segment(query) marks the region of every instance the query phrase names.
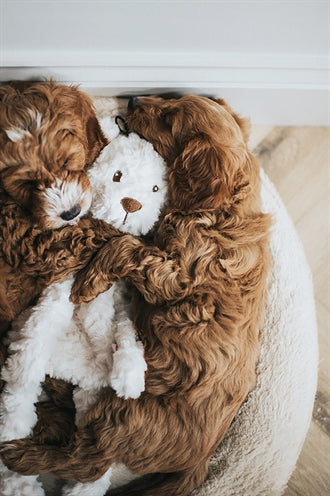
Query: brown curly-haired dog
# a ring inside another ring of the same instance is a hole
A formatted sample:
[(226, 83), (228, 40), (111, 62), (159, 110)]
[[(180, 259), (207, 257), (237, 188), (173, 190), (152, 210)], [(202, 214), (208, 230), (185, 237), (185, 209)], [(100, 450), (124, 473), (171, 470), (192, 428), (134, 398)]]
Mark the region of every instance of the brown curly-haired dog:
[[(78, 220), (88, 211), (91, 200), (91, 189), (85, 168), (94, 161), (107, 142), (94, 112), (90, 98), (75, 87), (64, 86), (52, 81), (42, 83), (31, 83), (17, 82), (0, 87), (0, 337), (8, 328), (10, 323), (22, 310), (28, 306), (47, 284), (83, 266), (89, 259), (92, 253), (107, 237), (108, 228), (105, 223), (90, 219)], [(3, 342), (0, 351), (0, 366), (4, 358)]]
[(124, 489), (124, 495), (186, 496), (207, 478), (209, 459), (225, 434), (240, 406), (255, 384), (265, 300), (266, 282), (268, 267), (268, 235), (270, 220), (260, 210), (258, 163), (248, 149), (246, 122), (234, 114), (224, 102), (195, 96), (186, 96), (176, 100), (163, 100), (156, 97), (134, 98), (129, 101), (128, 123), (131, 129), (147, 139), (166, 160), (169, 167), (169, 208), (154, 233), (153, 245), (149, 245), (126, 233), (106, 244), (95, 256), (90, 266), (79, 274), (73, 292), (75, 302), (88, 301), (118, 278), (124, 277), (137, 288), (135, 296), (135, 324), (144, 346), (148, 369), (145, 392), (136, 400), (119, 398), (108, 388), (82, 420), (68, 445), (62, 448), (38, 443), (35, 439), (18, 440), (2, 445), (2, 459), (10, 469), (26, 474), (52, 472), (62, 477), (88, 481), (98, 478), (115, 462), (121, 462), (139, 474), (166, 473), (148, 488)]

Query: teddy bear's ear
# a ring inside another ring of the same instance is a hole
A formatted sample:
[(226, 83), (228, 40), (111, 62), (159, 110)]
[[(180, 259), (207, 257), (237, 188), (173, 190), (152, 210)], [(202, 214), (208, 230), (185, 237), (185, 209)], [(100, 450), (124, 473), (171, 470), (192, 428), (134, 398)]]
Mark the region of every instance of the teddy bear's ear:
[(127, 136), (129, 135), (129, 131), (127, 123), (123, 117), (119, 115), (117, 115), (115, 119), (115, 123), (116, 123), (121, 133)]

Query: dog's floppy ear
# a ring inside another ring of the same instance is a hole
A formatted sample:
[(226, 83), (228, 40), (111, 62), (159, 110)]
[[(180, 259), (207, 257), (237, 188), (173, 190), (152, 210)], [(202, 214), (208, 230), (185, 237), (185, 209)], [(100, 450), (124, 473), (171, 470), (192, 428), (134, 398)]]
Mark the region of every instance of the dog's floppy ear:
[(242, 134), (245, 142), (247, 143), (249, 139), (251, 128), (251, 123), (249, 118), (245, 118), (241, 117), (236, 113), (232, 110), (232, 109), (226, 102), (226, 101), (220, 98), (211, 98), (212, 100), (216, 102), (227, 110), (227, 112), (231, 114), (240, 128)]
[(108, 144), (108, 140), (105, 136), (101, 128), (98, 120), (95, 114), (92, 102), (88, 95), (80, 91), (79, 92), (80, 111), (82, 118), (82, 123), (85, 129), (86, 141), (85, 145), (86, 149), (86, 165), (92, 164), (98, 156), (104, 147)]
[(199, 210), (214, 210), (220, 208), (223, 203), (230, 197), (230, 178), (226, 170), (222, 163), (221, 151), (206, 139), (202, 137), (197, 137), (190, 141), (186, 146), (182, 153), (175, 161), (170, 171), (169, 180), (169, 191), (172, 198), (172, 203), (175, 207), (184, 211)]

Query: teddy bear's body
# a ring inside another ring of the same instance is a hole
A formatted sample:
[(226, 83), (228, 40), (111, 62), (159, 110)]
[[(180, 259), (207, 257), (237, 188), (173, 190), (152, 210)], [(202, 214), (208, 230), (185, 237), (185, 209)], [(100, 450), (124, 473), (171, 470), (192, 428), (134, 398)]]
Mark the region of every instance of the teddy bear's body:
[[(137, 398), (144, 389), (144, 375), (146, 368), (142, 344), (137, 339), (130, 315), (130, 306), (125, 284), (120, 282), (88, 304), (75, 308), (69, 299), (73, 279), (52, 285), (44, 291), (35, 307), (23, 313), (16, 322), (9, 336), (9, 350), (10, 354), (1, 376), (6, 382), (6, 387), (2, 395), (0, 404), (1, 410), (0, 441), (29, 435), (36, 422), (35, 403), (41, 391), (41, 384), (46, 374), (72, 382), (76, 387), (74, 393), (77, 423), (89, 406), (93, 404), (102, 387), (112, 386), (119, 396)], [(128, 136), (119, 135), (105, 148), (89, 173), (93, 191), (92, 213), (96, 217), (104, 219), (116, 227), (134, 234), (146, 234), (158, 218), (166, 197), (165, 163), (149, 144), (133, 133)], [(19, 476), (0, 465), (1, 478), (0, 485), (1, 493), (13, 496), (17, 494), (36, 496), (45, 494), (38, 478)], [(79, 495), (102, 496), (109, 485), (111, 469), (97, 482), (85, 485), (73, 483), (66, 486), (63, 493), (67, 496)], [(116, 134), (113, 119), (109, 117), (100, 122), (111, 139)]]

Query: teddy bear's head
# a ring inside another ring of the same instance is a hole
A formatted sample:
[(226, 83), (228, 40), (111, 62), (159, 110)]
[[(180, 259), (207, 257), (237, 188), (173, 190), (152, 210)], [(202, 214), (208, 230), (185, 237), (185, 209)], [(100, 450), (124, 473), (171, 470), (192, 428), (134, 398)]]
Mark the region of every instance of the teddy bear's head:
[[(132, 132), (127, 136), (123, 134), (117, 135), (103, 150), (101, 154), (89, 172), (90, 179), (93, 190), (93, 200), (91, 210), (94, 216), (105, 220), (120, 229), (136, 235), (145, 234), (151, 229), (158, 218), (166, 200), (167, 190), (167, 168), (164, 161), (154, 149), (152, 145)], [(108, 127), (104, 122), (101, 128)]]

